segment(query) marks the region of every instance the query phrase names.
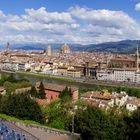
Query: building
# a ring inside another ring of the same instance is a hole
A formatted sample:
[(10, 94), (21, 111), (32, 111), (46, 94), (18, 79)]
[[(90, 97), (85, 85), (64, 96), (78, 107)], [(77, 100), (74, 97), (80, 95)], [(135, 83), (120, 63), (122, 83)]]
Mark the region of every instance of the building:
[(0, 93), (1, 95), (5, 95), (6, 93), (6, 91), (4, 87), (0, 87)]
[(70, 69), (68, 70), (67, 71), (67, 76), (69, 77), (80, 78), (81, 76), (81, 71), (79, 70), (74, 69)]
[(48, 45), (48, 51), (47, 52), (48, 56), (51, 56), (52, 54), (52, 49), (51, 45)]
[(64, 66), (60, 67), (57, 68), (58, 75), (65, 76), (67, 76), (67, 70), (68, 68)]
[(140, 72), (136, 69), (138, 68), (121, 68), (123, 69), (119, 68), (113, 68), (111, 69), (106, 69), (97, 71), (97, 78), (98, 80), (109, 81), (125, 82), (138, 83), (140, 83)]
[(61, 47), (60, 52), (60, 54), (69, 54), (70, 52), (70, 48), (66, 43)]
[(58, 75), (70, 77), (76, 78), (80, 78), (81, 76), (81, 70), (78, 70), (74, 68), (64, 67), (58, 67), (57, 71)]
[(93, 105), (95, 105), (100, 108), (107, 110), (115, 105), (119, 107), (124, 106), (128, 99), (128, 95), (124, 92), (117, 93), (115, 92), (110, 93), (106, 90), (100, 92), (99, 91), (95, 92), (96, 91), (91, 91), (84, 93), (86, 94), (81, 95), (81, 100), (82, 100), (86, 101)]
[(19, 88), (18, 87), (15, 91), (15, 93), (23, 93), (27, 92), (31, 90), (31, 89), (30, 85), (29, 87)]
[[(47, 102), (53, 101), (59, 99), (59, 97), (60, 93), (64, 90), (66, 86), (64, 85), (51, 84), (45, 83), (44, 86), (47, 100), (49, 101)], [(78, 100), (79, 91), (78, 88), (72, 86), (68, 86), (66, 87), (71, 88), (72, 99), (75, 101)], [(37, 91), (38, 90), (40, 82), (37, 82), (35, 88), (36, 86)]]
[(140, 103), (139, 99), (138, 99), (135, 97), (131, 97), (131, 99), (130, 97), (128, 101), (127, 99), (126, 105), (126, 109), (130, 111), (135, 111), (138, 107), (139, 105), (140, 107)]
[(108, 67), (111, 68), (134, 68), (139, 69), (140, 67), (140, 59), (138, 46), (137, 45), (136, 51), (134, 55), (116, 55), (116, 57), (111, 58), (109, 64), (108, 62)]

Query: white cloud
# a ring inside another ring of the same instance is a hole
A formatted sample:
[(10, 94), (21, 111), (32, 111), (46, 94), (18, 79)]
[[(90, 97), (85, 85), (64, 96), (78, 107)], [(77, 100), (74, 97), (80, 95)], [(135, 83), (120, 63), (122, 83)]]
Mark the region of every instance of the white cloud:
[(0, 41), (1, 43), (9, 41), (9, 42), (16, 43), (32, 42), (53, 43), (63, 42), (78, 43), (86, 44), (91, 43), (99, 43), (109, 41), (115, 41), (125, 39), (140, 39), (140, 25), (131, 17), (126, 13), (122, 11), (113, 11), (104, 9), (100, 10), (95, 10), (86, 8), (76, 7), (71, 7), (68, 11), (62, 12), (49, 12), (43, 7), (36, 10), (34, 9), (25, 9), (25, 14), (21, 15), (6, 15), (0, 10), (0, 34), (2, 34)]
[(27, 20), (31, 21), (32, 20), (36, 21), (37, 20), (41, 22), (47, 23), (50, 22), (56, 22), (54, 21), (59, 22), (64, 22), (69, 23), (73, 22), (73, 20), (70, 14), (66, 12), (59, 13), (57, 12), (47, 12), (47, 10), (43, 7), (41, 7), (41, 8), (37, 10), (31, 9), (25, 9), (26, 15), (23, 16), (24, 19)]
[(140, 2), (135, 5), (135, 9), (136, 11), (140, 11)]
[(70, 13), (77, 18), (78, 18), (85, 21), (90, 22), (91, 22), (96, 25), (99, 25), (107, 27), (113, 27), (120, 28), (126, 25), (127, 24), (131, 25), (132, 23), (134, 26), (135, 22), (135, 21), (125, 13), (121, 11), (117, 11), (105, 10), (106, 9), (100, 10), (93, 10), (84, 8), (76, 7), (72, 8), (74, 7), (70, 8)]

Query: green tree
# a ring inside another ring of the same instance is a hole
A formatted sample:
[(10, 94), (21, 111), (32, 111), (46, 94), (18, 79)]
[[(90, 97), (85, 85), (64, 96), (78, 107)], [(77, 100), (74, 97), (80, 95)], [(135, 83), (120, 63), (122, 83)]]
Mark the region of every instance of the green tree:
[(63, 100), (64, 102), (71, 101), (72, 97), (72, 95), (71, 88), (69, 88), (66, 86), (64, 90), (60, 93), (59, 98)]
[(14, 84), (10, 83), (12, 82), (6, 81), (3, 85), (6, 90), (7, 93), (11, 93), (15, 91), (15, 87)]
[(16, 78), (15, 78), (13, 73), (11, 73), (10, 76), (9, 75), (6, 81), (8, 81), (12, 83), (16, 83), (17, 82)]
[(46, 95), (44, 86), (42, 82), (40, 82), (38, 94), (38, 98), (42, 99), (46, 99)]
[(35, 101), (31, 99), (29, 94), (25, 93), (21, 94), (10, 94), (2, 97), (0, 105), (0, 113), (2, 113), (12, 116), (22, 119), (24, 119), (36, 121), (40, 123), (44, 123), (45, 122), (45, 118), (43, 113), (40, 107)]
[(38, 96), (38, 94), (36, 88), (33, 86), (32, 85), (30, 92), (31, 96), (37, 98)]
[(71, 122), (71, 116), (67, 109), (64, 108), (64, 104), (63, 106), (61, 101), (54, 101), (56, 102), (52, 102), (46, 109), (46, 117), (48, 121), (47, 120), (47, 125), (51, 127), (63, 130), (68, 130), (69, 125)]
[(75, 128), (76, 132), (81, 133), (82, 139), (85, 140), (110, 140), (108, 139), (119, 140), (117, 139), (123, 140), (124, 138), (124, 124), (122, 120), (120, 119), (119, 121), (118, 117), (113, 116), (113, 117), (107, 113), (103, 111), (96, 107), (92, 106), (87, 106), (87, 108), (85, 109), (80, 109), (76, 112), (75, 121)]
[(132, 112), (134, 113), (130, 116), (125, 117), (125, 119), (127, 127), (127, 139), (130, 140), (139, 140), (140, 136), (140, 107), (134, 112)]

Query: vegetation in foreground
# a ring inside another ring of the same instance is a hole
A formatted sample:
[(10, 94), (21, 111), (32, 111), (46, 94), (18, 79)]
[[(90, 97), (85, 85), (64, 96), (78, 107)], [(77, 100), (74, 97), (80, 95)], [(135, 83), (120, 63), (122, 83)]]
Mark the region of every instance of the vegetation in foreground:
[[(96, 107), (87, 105), (80, 101), (76, 103), (77, 109), (75, 110), (74, 119), (75, 125), (74, 123), (75, 132), (80, 133), (83, 140), (106, 140), (110, 139), (117, 140), (135, 140), (139, 139), (140, 135), (140, 107), (135, 112), (131, 113), (128, 112), (124, 109), (119, 109), (115, 107), (110, 110), (106, 111), (100, 109)], [(36, 89), (33, 86), (31, 92), (19, 94), (15, 94), (13, 91), (11, 94), (9, 89), (9, 93), (3, 96), (0, 96), (0, 113), (15, 117), (19, 119), (28, 120), (32, 120), (45, 125), (58, 129), (71, 131), (72, 126), (73, 106), (69, 93), (70, 89), (66, 88), (60, 95), (60, 99), (45, 106), (40, 106), (37, 104), (35, 99), (38, 98)], [(137, 88), (137, 91), (128, 89), (129, 94), (139, 96), (139, 91)], [(15, 79), (10, 78), (10, 80), (2, 80), (3, 84), (8, 81), (9, 82)], [(13, 81), (10, 83), (16, 83), (20, 84), (20, 81)], [(112, 90), (124, 90), (119, 88), (117, 89), (109, 89)], [(42, 93), (42, 90), (40, 90), (40, 93)]]
[(31, 99), (29, 94), (25, 93), (21, 94), (10, 94), (3, 96), (0, 97), (0, 113), (5, 114), (7, 115), (16, 117), (20, 119), (31, 120), (44, 124), (42, 123), (45, 123), (45, 117), (42, 112), (40, 107), (35, 101)]

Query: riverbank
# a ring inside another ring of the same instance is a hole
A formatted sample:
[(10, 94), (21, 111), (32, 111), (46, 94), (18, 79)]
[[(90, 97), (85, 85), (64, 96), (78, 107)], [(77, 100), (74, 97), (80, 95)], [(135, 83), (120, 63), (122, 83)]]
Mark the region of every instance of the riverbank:
[(21, 71), (16, 71), (15, 73), (27, 76), (31, 76), (32, 77), (33, 76), (41, 78), (45, 78), (49, 79), (60, 80), (62, 81), (75, 83), (79, 81), (75, 81), (77, 80), (69, 77), (62, 77), (53, 75), (38, 73), (25, 72)]
[(45, 74), (39, 73), (34, 73), (21, 71), (17, 71), (15, 72), (2, 70), (1, 72), (7, 73), (11, 73), (19, 75), (23, 77), (25, 76), (26, 78), (24, 79), (28, 78), (30, 79), (34, 78), (39, 80), (38, 81), (42, 79), (47, 79), (43, 81), (53, 81), (54, 84), (56, 84), (71, 85), (79, 87), (80, 89), (84, 87), (91, 88), (95, 86), (113, 88), (113, 87), (132, 88), (140, 89), (140, 84), (132, 83), (117, 82), (109, 81), (101, 81), (93, 79), (82, 79), (69, 77), (65, 77), (54, 75)]
[(53, 79), (53, 80), (62, 81), (67, 83), (76, 84), (81, 84), (81, 86), (84, 85), (88, 85), (93, 86), (91, 85), (95, 86), (96, 84), (96, 86), (111, 87), (120, 87), (135, 88), (140, 89), (140, 84), (132, 83), (117, 82), (109, 81), (100, 81), (92, 79), (79, 79), (67, 77), (63, 77), (52, 75), (37, 73), (33, 73), (20, 71), (16, 71), (16, 73), (24, 76), (36, 77), (40, 78)]

